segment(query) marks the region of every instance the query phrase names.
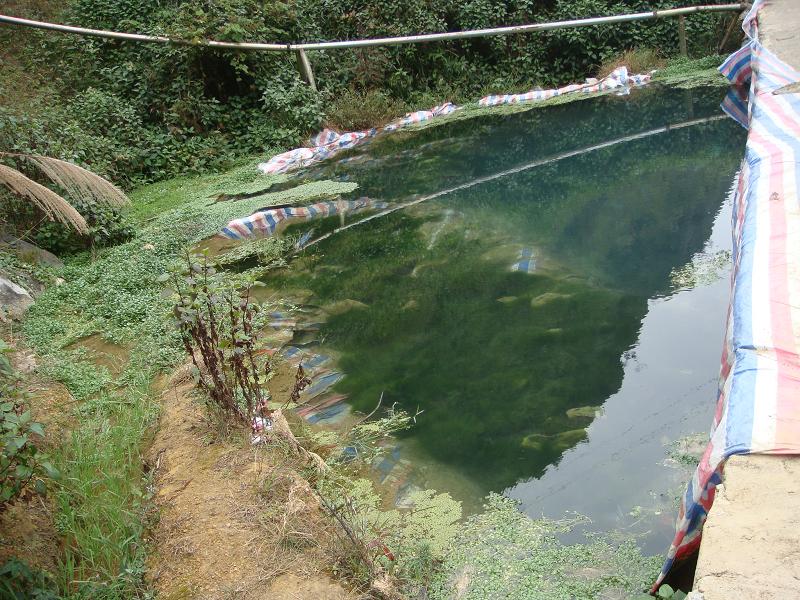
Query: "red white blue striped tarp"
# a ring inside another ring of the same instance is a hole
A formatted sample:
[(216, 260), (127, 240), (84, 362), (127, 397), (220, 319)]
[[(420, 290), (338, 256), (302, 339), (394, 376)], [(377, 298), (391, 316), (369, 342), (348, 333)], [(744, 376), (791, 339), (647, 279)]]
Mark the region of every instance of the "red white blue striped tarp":
[(755, 453), (800, 454), (800, 250), (800, 212), (798, 205), (800, 177), (800, 95), (773, 93), (781, 88), (800, 79), (800, 75), (760, 44), (758, 37), (758, 12), (764, 5), (764, 0), (757, 0), (742, 24), (749, 41), (719, 68), (735, 84), (749, 84), (749, 104), (736, 107), (737, 119), (748, 126), (749, 131), (744, 160), (737, 178), (733, 219), (733, 257), (732, 290), (719, 382), (717, 406), (708, 445), (682, 499), (675, 536), (654, 590), (660, 585), (675, 561), (691, 555), (699, 546), (702, 527), (713, 502), (717, 484), (722, 481), (724, 462), (731, 455)]
[[(410, 125), (421, 123), (442, 115), (449, 114), (461, 108), (448, 102), (428, 110), (411, 112), (381, 128), (356, 132), (338, 133), (327, 128), (310, 139), (310, 147), (297, 148), (275, 156), (266, 162), (258, 164), (259, 170), (266, 174), (284, 173), (311, 165), (326, 159), (343, 150), (349, 149), (372, 138), (381, 132), (392, 132)], [(493, 95), (482, 98), (477, 105), (483, 107), (539, 101), (568, 94), (586, 94), (613, 91), (626, 94), (630, 87), (644, 85), (650, 81), (652, 74), (629, 75), (625, 66), (616, 69), (609, 75), (599, 80), (592, 79), (582, 84), (574, 84), (557, 89), (543, 90), (535, 90), (522, 94)]]
[(587, 94), (611, 91), (627, 93), (631, 86), (643, 86), (651, 80), (651, 74), (635, 75), (629, 75), (626, 67), (622, 66), (600, 80), (590, 79), (583, 84), (572, 84), (558, 89), (534, 90), (521, 94), (490, 95), (483, 98), (479, 101), (479, 106), (495, 106), (505, 104), (516, 104), (544, 100), (564, 95), (578, 93)]
[(387, 203), (364, 197), (354, 200), (337, 200), (320, 202), (306, 206), (278, 208), (259, 211), (248, 216), (231, 221), (221, 230), (220, 235), (230, 239), (244, 239), (262, 237), (268, 237), (274, 235), (279, 226), (283, 226), (293, 222), (297, 222), (314, 219), (319, 217), (323, 218), (341, 213), (356, 213), (366, 210), (378, 210), (388, 207)]

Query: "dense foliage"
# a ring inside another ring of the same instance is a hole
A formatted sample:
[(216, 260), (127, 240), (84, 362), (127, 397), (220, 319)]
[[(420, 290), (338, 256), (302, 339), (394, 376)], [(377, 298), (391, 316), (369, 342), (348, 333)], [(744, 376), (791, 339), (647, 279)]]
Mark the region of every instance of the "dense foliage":
[[(21, 32), (16, 43), (25, 43), (28, 65), (44, 73), (59, 101), (37, 109), (27, 102), (18, 109), (0, 109), (0, 147), (62, 157), (82, 163), (124, 185), (161, 179), (179, 173), (205, 171), (241, 155), (256, 154), (293, 144), (327, 120), (343, 126), (368, 124), (352, 116), (354, 101), (380, 121), (405, 108), (446, 100), (465, 100), (483, 92), (516, 89), (583, 79), (620, 51), (634, 47), (651, 47), (668, 56), (677, 52), (677, 22), (666, 20), (451, 42), (308, 53), (321, 89), (317, 94), (300, 80), (293, 53), (238, 52)], [(688, 3), (682, 0), (477, 0), (466, 2), (319, 0), (294, 0), (288, 3), (259, 0), (208, 0), (190, 3), (173, 0), (73, 0), (57, 18), (75, 25), (173, 36), (191, 40), (209, 38), (231, 41), (310, 41), (442, 31), (622, 13)], [(704, 54), (719, 40), (726, 14), (695, 15), (686, 20), (691, 53)]]

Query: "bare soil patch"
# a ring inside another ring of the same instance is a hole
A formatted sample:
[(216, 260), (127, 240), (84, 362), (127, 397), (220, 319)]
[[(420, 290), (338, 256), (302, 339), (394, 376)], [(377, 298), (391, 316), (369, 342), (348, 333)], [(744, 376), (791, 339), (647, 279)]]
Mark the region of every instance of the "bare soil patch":
[(157, 523), (152, 532), (152, 549), (148, 563), (148, 578), (160, 597), (169, 600), (199, 598), (212, 600), (225, 598), (346, 599), (353, 596), (325, 574), (327, 546), (331, 538), (330, 526), (305, 480), (297, 472), (306, 465), (281, 444), (250, 446), (245, 436), (232, 432), (221, 432), (207, 419), (205, 411), (193, 397), (194, 386), (187, 382), (171, 384), (163, 393), (162, 411), (158, 431), (147, 458), (155, 472)]

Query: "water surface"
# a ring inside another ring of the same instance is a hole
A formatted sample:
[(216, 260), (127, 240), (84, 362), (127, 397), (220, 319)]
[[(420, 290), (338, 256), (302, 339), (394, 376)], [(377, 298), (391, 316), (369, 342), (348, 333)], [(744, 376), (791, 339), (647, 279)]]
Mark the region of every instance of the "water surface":
[(460, 189), (355, 226), (308, 249), (303, 257), (270, 281), (273, 287), (303, 292), (308, 305), (324, 307), (355, 300), (357, 309), (330, 311), (317, 340), (338, 357), (338, 368), (347, 375), (336, 386), (356, 409), (369, 413), (383, 392), (385, 403), (422, 411), (414, 428), (402, 436), (401, 452), (416, 465), (407, 482), (451, 492), (473, 508), (491, 490), (517, 497), (530, 515), (558, 516), (576, 510), (591, 517), (597, 529), (630, 528), (654, 551), (662, 551), (672, 524), (675, 488), (686, 474), (664, 465), (667, 444), (686, 434), (704, 430), (710, 422), (728, 292), (724, 252), (729, 246), (727, 193), (742, 152), (745, 134), (734, 122), (718, 118), (722, 91), (650, 89), (624, 97), (605, 97), (511, 115), (487, 116), (384, 137), (314, 171), (310, 176), (357, 180), (360, 194), (396, 204), (452, 188)]

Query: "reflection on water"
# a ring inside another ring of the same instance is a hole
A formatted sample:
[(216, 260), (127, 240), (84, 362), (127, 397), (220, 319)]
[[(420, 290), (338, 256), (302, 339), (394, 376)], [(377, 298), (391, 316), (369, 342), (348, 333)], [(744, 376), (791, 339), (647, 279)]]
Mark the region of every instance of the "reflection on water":
[(508, 490), (531, 514), (557, 516), (565, 510), (581, 510), (606, 528), (639, 519), (641, 531), (660, 528), (658, 520), (638, 518), (667, 489), (663, 443), (705, 426), (712, 405), (727, 294), (724, 280), (677, 293), (669, 274), (710, 252), (726, 248), (727, 223), (719, 215), (741, 153), (744, 133), (734, 122), (715, 120), (609, 145), (605, 142), (663, 126), (717, 115), (721, 91), (647, 90), (625, 98), (602, 98), (506, 116), (457, 121), (417, 132), (391, 135), (312, 174), (358, 181), (358, 194), (398, 203), (542, 159), (594, 145), (604, 146), (459, 190), (370, 221), (324, 240), (271, 282), (274, 287), (303, 292), (316, 305), (357, 301), (358, 310), (336, 311), (322, 326), (319, 338), (339, 356), (338, 366), (347, 376), (336, 386), (356, 408), (369, 413), (383, 391), (385, 403), (424, 411), (405, 439), (405, 451), (419, 461), (418, 483), (448, 490), (474, 506), (486, 492)]

